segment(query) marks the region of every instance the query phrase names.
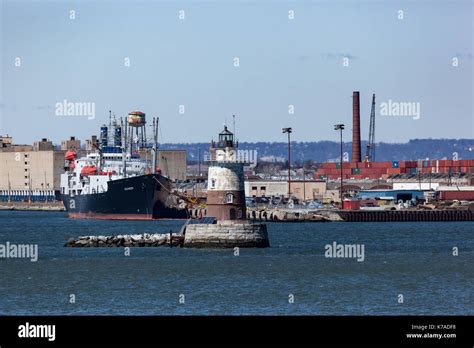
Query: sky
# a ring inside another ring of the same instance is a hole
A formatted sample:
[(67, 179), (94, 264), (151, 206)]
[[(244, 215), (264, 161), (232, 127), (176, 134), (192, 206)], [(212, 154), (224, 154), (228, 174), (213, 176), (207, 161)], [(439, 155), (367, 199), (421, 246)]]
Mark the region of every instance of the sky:
[[(151, 1), (0, 1), (0, 73), (0, 135), (12, 135), (15, 143), (29, 143), (46, 137), (57, 143), (72, 136), (84, 139), (98, 133), (98, 127), (108, 121), (109, 109), (119, 118), (136, 109), (146, 112), (148, 118), (160, 116), (160, 142), (175, 143), (207, 142), (216, 137), (225, 122), (233, 130), (232, 115), (235, 115), (237, 138), (241, 141), (287, 141), (281, 127), (293, 127), (292, 141), (340, 140), (333, 124), (345, 123), (344, 141), (351, 140), (352, 91), (360, 91), (362, 140), (368, 138), (371, 96), (376, 93), (376, 142), (404, 142), (416, 138), (474, 138), (473, 85), (473, 1), (426, 1)], [(65, 100), (75, 106), (87, 102), (95, 114), (74, 109), (70, 114), (58, 108)], [(396, 113), (403, 105), (411, 107)]]

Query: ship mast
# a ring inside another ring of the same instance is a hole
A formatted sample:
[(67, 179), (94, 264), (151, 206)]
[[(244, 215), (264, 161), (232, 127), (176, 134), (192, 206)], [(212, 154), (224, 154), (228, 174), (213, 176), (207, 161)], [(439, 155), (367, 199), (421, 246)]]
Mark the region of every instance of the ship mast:
[(156, 175), (157, 169), (157, 157), (158, 131), (159, 117), (154, 117), (153, 120), (153, 147), (152, 149), (153, 153), (152, 166), (153, 164), (152, 173)]
[(127, 144), (127, 126), (125, 121), (125, 128), (124, 125), (123, 118), (120, 119), (122, 131), (122, 147), (121, 145), (122, 151), (122, 173), (123, 177), (126, 177), (126, 164)]

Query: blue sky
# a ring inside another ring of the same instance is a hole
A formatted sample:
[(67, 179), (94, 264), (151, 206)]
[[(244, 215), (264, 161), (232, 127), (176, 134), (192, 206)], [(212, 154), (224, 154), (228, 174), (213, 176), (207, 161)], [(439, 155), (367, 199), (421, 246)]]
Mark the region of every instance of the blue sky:
[[(238, 138), (242, 141), (286, 141), (280, 128), (291, 126), (294, 130), (292, 140), (300, 141), (338, 140), (333, 124), (346, 123), (345, 141), (351, 140), (352, 90), (361, 91), (361, 127), (363, 140), (368, 137), (371, 96), (375, 92), (377, 103), (376, 141), (403, 142), (413, 138), (474, 138), (473, 89), (473, 1), (232, 1), (80, 1), (2, 1), (1, 5), (1, 47), (0, 134), (10, 134), (19, 143), (29, 143), (44, 136), (58, 142), (73, 135), (83, 139), (98, 132), (98, 127), (107, 120), (109, 108), (119, 117), (137, 108), (152, 116), (161, 116), (161, 142), (207, 142), (220, 131), (224, 122), (231, 124), (232, 114), (236, 114)], [(93, 102), (97, 111), (94, 120), (81, 116), (60, 117), (55, 114), (55, 104), (66, 99), (71, 102)], [(420, 119), (379, 115), (380, 103), (389, 101), (420, 103)], [(234, 57), (239, 57), (240, 67), (234, 67)], [(179, 10), (185, 10), (185, 20), (179, 18)], [(349, 57), (349, 66), (343, 66), (343, 57)], [(288, 114), (288, 105), (294, 105), (294, 114)], [(458, 57), (458, 67), (453, 66), (453, 57)], [(184, 105), (185, 113), (179, 114), (179, 105)], [(288, 19), (290, 10), (294, 10), (294, 19)], [(123, 65), (128, 56), (131, 66)], [(75, 19), (70, 18), (71, 10), (75, 11)], [(15, 66), (19, 57), (22, 65)]]

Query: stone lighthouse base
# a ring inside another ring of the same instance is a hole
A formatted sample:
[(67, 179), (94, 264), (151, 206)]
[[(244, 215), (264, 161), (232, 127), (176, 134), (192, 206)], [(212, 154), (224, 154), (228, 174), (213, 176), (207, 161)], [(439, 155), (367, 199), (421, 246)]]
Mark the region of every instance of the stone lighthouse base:
[(267, 231), (266, 224), (254, 223), (250, 223), (245, 221), (227, 220), (219, 221), (215, 224), (190, 224), (185, 226), (184, 231), (184, 247), (211, 248), (216, 248), (253, 247), (264, 248), (270, 246)]

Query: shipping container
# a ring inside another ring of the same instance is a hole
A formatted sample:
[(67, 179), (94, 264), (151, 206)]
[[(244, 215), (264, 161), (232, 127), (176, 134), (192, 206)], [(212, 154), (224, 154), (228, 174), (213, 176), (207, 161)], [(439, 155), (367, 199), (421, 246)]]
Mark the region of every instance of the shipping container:
[(350, 162), (350, 168), (353, 169), (358, 168), (359, 163), (357, 162)]
[(439, 198), (442, 200), (474, 200), (474, 190), (472, 191), (439, 191)]
[(323, 163), (321, 166), (321, 168), (326, 169), (335, 169), (337, 164), (335, 163), (337, 162), (326, 162), (328, 163)]
[(373, 167), (375, 168), (391, 168), (392, 166), (392, 162), (376, 162), (376, 166)]
[(343, 202), (343, 209), (346, 210), (360, 210), (360, 200), (351, 200), (345, 199)]

